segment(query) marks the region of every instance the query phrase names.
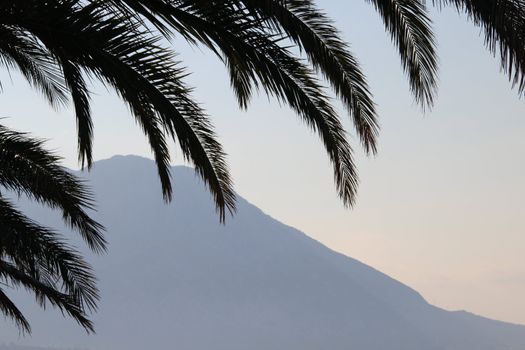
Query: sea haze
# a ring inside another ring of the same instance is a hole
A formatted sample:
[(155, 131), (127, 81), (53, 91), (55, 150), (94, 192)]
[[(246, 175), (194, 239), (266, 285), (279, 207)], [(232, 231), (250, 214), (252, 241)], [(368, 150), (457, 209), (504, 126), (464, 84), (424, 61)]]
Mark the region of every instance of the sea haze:
[[(0, 328), (0, 350), (35, 350), (14, 345), (101, 350), (177, 349), (182, 350), (316, 350), (320, 349), (341, 350), (355, 349), (364, 350), (525, 350), (525, 327), (486, 319), (463, 311), (451, 312), (430, 305), (413, 289), (356, 260), (333, 251), (299, 231), (272, 218), (242, 198), (238, 198), (238, 213), (224, 225), (220, 224), (209, 194), (191, 168), (173, 167), (174, 199), (168, 206), (163, 202), (153, 160), (132, 156), (118, 156), (95, 163), (93, 170), (85, 175), (96, 195), (98, 206), (97, 219), (106, 226), (110, 249), (106, 256), (87, 255), (97, 271), (102, 298), (99, 311), (93, 316), (98, 334), (88, 336), (69, 319), (63, 319), (60, 313), (49, 308), (43, 313), (30, 297), (20, 292), (10, 293), (32, 322), (33, 336), (21, 337), (13, 324), (7, 319)], [(54, 227), (62, 227), (59, 215), (25, 201), (19, 204), (29, 216)], [(75, 237), (74, 244), (84, 247)]]

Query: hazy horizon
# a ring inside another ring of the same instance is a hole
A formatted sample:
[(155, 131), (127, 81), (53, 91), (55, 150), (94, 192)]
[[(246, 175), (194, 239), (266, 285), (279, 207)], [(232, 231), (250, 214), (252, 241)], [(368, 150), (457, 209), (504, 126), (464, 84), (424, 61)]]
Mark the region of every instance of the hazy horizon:
[[(396, 53), (374, 8), (364, 2), (347, 2), (329, 0), (319, 3), (336, 22), (362, 64), (378, 105), (381, 127), (378, 157), (365, 158), (345, 112), (339, 107), (356, 154), (361, 183), (355, 209), (345, 209), (336, 194), (328, 160), (317, 139), (289, 108), (284, 108), (262, 96), (253, 100), (247, 112), (239, 110), (229, 86), (226, 71), (220, 62), (205, 49), (191, 48), (180, 37), (175, 43), (177, 52), (191, 74), (186, 81), (196, 88), (194, 95), (209, 113), (227, 153), (236, 191), (272, 216), (307, 233), (329, 247), (364, 262), (418, 290), (431, 303), (450, 310), (466, 309), (479, 315), (525, 325), (525, 257), (525, 207), (522, 202), (525, 195), (525, 137), (524, 101), (499, 70), (499, 62), (488, 53), (477, 28), (453, 10), (433, 11), (440, 59), (440, 86), (435, 108), (424, 113), (413, 101)], [(27, 87), (19, 75), (12, 73), (12, 85), (8, 84), (10, 76), (2, 70), (3, 92), (0, 96), (3, 106), (3, 123), (18, 130), (31, 132), (36, 136), (50, 139), (47, 145), (65, 157), (65, 166), (77, 168), (75, 118), (70, 110), (53, 111), (41, 96)], [(115, 95), (95, 85), (93, 111), (95, 128), (94, 159), (105, 159), (117, 154), (134, 154), (151, 157), (144, 137), (124, 106)], [(174, 164), (180, 164), (181, 153), (173, 146)]]

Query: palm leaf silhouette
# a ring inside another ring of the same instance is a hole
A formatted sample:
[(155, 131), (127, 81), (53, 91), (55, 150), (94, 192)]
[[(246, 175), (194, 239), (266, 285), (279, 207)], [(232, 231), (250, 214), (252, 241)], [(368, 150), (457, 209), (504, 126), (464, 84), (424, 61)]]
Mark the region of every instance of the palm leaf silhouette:
[[(48, 302), (66, 312), (89, 331), (93, 331), (93, 326), (86, 313), (95, 309), (98, 298), (98, 292), (91, 268), (74, 248), (67, 245), (57, 232), (42, 226), (28, 218), (22, 213), (1, 192), (0, 200), (0, 280), (8, 287), (23, 287), (34, 293), (39, 303), (43, 306)], [(64, 220), (71, 228), (79, 232), (91, 249), (96, 252), (105, 251), (106, 243), (102, 235), (103, 227), (91, 218), (85, 210), (93, 207), (90, 193), (80, 180), (58, 165), (60, 159), (44, 149), (41, 141), (30, 138), (25, 134), (12, 131), (0, 125), (0, 185), (4, 189), (29, 198), (61, 212)], [(28, 322), (0, 287), (0, 307), (6, 315), (14, 319), (19, 326), (26, 331), (30, 330)]]

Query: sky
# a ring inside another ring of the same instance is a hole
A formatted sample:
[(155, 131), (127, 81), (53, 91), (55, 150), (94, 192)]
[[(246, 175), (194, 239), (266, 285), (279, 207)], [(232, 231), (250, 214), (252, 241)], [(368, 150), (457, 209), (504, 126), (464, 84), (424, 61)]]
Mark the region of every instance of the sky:
[[(361, 181), (357, 203), (353, 209), (346, 209), (336, 195), (330, 164), (319, 140), (290, 109), (263, 95), (254, 98), (247, 112), (238, 109), (223, 65), (204, 48), (189, 47), (181, 38), (172, 44), (191, 74), (186, 81), (195, 88), (194, 95), (209, 113), (225, 148), (237, 192), (275, 218), (299, 229), (333, 249), (360, 260), (416, 289), (431, 303), (450, 310), (465, 310), (496, 319), (525, 324), (525, 205), (525, 162), (525, 102), (500, 71), (499, 62), (484, 48), (481, 31), (454, 10), (432, 11), (440, 58), (439, 93), (433, 110), (424, 111), (413, 101), (397, 54), (375, 10), (365, 1), (322, 0), (317, 3), (334, 19), (366, 73), (379, 110), (381, 129), (378, 156), (366, 157), (354, 134), (349, 119), (340, 104), (336, 102), (354, 147)], [(3, 89), (0, 95), (2, 124), (48, 139), (47, 146), (63, 156), (66, 167), (77, 168), (75, 121), (71, 109), (55, 111), (14, 72), (4, 72), (0, 73)], [(146, 141), (129, 113), (113, 92), (94, 83), (93, 111), (95, 127), (94, 159), (104, 159), (116, 154), (135, 154), (151, 157)], [(174, 163), (181, 163), (181, 152), (173, 147)]]

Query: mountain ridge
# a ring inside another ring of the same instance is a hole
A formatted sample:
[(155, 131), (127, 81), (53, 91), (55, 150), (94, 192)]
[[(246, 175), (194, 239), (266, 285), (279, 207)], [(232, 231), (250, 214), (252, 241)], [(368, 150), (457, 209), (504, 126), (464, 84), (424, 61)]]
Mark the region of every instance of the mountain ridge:
[[(308, 235), (296, 227), (284, 223), (278, 219), (267, 213), (245, 198), (236, 193), (236, 197), (238, 201), (241, 201), (249, 205), (254, 209), (271, 220), (274, 220), (305, 238), (308, 239), (338, 255), (344, 259), (350, 259), (379, 274), (395, 283), (397, 283), (411, 291), (425, 302), (427, 302), (425, 298), (420, 293), (410, 286), (393, 278), (371, 266), (359, 260), (338, 251), (326, 245), (320, 241)], [(135, 162), (141, 162), (150, 166), (153, 160), (145, 157), (129, 154), (127, 155), (115, 155), (110, 158), (102, 159), (95, 162), (99, 164), (109, 163), (117, 161), (127, 161), (131, 160)], [(171, 168), (172, 174), (178, 171), (182, 171), (192, 173), (196, 172), (193, 167), (181, 165), (172, 165)], [(199, 178), (198, 174), (194, 174), (200, 186), (201, 185), (204, 189), (205, 185)], [(226, 220), (232, 219), (232, 215), (228, 215)], [(174, 177), (175, 187), (178, 180)], [(160, 192), (160, 182), (158, 182), (158, 188)], [(464, 310), (450, 310), (453, 311), (466, 311)], [(211, 194), (209, 197), (211, 202), (212, 199)]]
[[(227, 349), (316, 349), (320, 348), (374, 350), (412, 350), (424, 348), (428, 350), (521, 350), (525, 348), (525, 327), (482, 318), (466, 312), (449, 312), (430, 305), (417, 291), (361, 262), (331, 249), (294, 228), (279, 222), (239, 196), (237, 215), (220, 226), (210, 195), (189, 167), (174, 167), (174, 200), (169, 206), (163, 203), (153, 161), (135, 156), (119, 156), (95, 163), (91, 173), (81, 173), (94, 189), (99, 207), (96, 217), (108, 227), (109, 255), (101, 257), (88, 255), (100, 277), (102, 296), (100, 312), (94, 316), (98, 334), (87, 338), (67, 320), (58, 320), (55, 312), (39, 312), (29, 305), (34, 332), (33, 337), (22, 342), (32, 345), (47, 345), (57, 347), (127, 350), (176, 345), (182, 350)], [(27, 213), (48, 225), (58, 226), (61, 219), (36, 205), (21, 203)], [(0, 336), (8, 341), (19, 341), (8, 331), (1, 327)], [(28, 306), (28, 300), (21, 297), (17, 300)]]

